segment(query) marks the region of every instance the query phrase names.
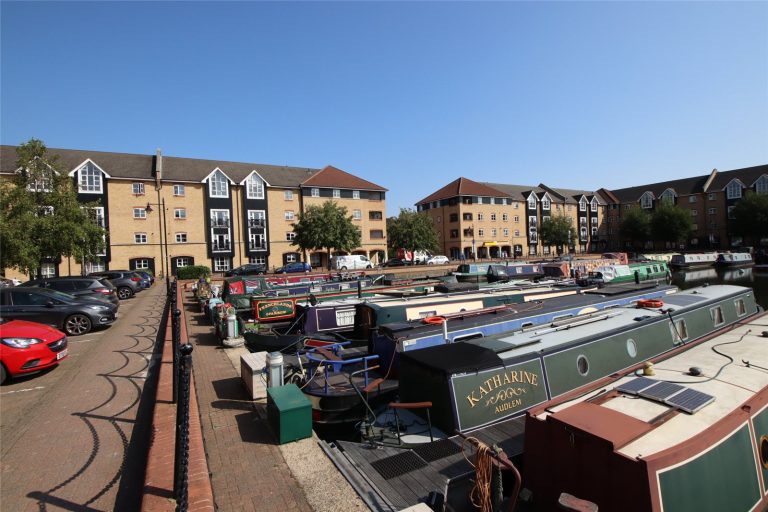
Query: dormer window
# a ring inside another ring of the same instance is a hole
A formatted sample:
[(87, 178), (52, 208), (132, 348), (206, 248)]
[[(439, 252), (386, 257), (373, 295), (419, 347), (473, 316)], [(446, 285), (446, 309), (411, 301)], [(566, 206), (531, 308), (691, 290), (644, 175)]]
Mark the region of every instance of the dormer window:
[(582, 197), (579, 202), (579, 211), (586, 211), (587, 207), (587, 202), (585, 198), (583, 197)]
[(737, 180), (733, 180), (726, 186), (727, 199), (737, 199), (742, 197), (742, 186)]
[(667, 189), (658, 197), (661, 201), (669, 203), (673, 203), (676, 195), (673, 190), (669, 189)]
[(79, 192), (84, 193), (96, 193), (101, 194), (103, 190), (102, 185), (102, 172), (91, 162), (89, 162), (79, 169), (78, 176)]
[(210, 197), (215, 197), (224, 198), (228, 197), (228, 181), (224, 173), (218, 170), (212, 174), (209, 181), (210, 193)]
[(597, 212), (598, 208), (598, 203), (597, 199), (593, 197), (593, 198), (590, 203), (590, 210), (593, 212)]
[(653, 207), (653, 197), (651, 193), (649, 192), (645, 192), (647, 193), (644, 193), (640, 200), (640, 204), (641, 208), (645, 209), (649, 209)]
[(756, 180), (755, 185), (755, 192), (758, 194), (768, 194), (768, 175), (763, 175), (758, 179)]
[(259, 177), (253, 174), (248, 178), (246, 185), (247, 189), (247, 199), (264, 199), (264, 186), (262, 181)]
[(544, 196), (541, 200), (542, 210), (550, 210), (550, 206), (551, 206), (550, 200), (548, 196)]
[(535, 209), (537, 200), (535, 194), (531, 194), (528, 199), (528, 208), (531, 209)]

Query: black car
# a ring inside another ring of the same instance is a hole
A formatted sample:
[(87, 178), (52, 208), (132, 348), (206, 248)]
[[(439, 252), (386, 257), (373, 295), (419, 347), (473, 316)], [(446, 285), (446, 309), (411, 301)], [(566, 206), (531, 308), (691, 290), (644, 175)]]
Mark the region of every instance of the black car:
[(141, 284), (143, 278), (134, 271), (122, 270), (110, 270), (106, 271), (90, 273), (88, 276), (106, 278), (116, 287), (118, 296), (121, 300), (130, 298), (136, 293), (144, 289)]
[(384, 267), (409, 266), (413, 264), (409, 261), (398, 258), (393, 258), (384, 262), (381, 266)]
[(94, 326), (107, 325), (113, 323), (116, 319), (117, 306), (105, 300), (80, 297), (50, 289), (35, 287), (0, 288), (0, 318), (32, 321), (49, 325), (59, 329), (70, 335), (79, 335), (89, 333)]
[(115, 305), (119, 305), (119, 300), (115, 286), (108, 279), (103, 278), (84, 276), (73, 276), (69, 277), (39, 278), (22, 284), (21, 286), (36, 286), (55, 290), (73, 295), (78, 297), (103, 298)]
[(227, 277), (247, 275), (258, 275), (266, 273), (266, 265), (258, 263), (252, 264), (246, 264), (224, 272), (224, 276)]

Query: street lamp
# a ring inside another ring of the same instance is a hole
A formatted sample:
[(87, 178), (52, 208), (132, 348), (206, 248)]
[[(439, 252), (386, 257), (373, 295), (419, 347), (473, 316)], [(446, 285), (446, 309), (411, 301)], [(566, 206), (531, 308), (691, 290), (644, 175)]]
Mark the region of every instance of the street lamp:
[[(162, 216), (159, 216), (158, 220), (161, 233), (160, 245), (161, 261), (161, 265), (163, 269), (163, 274), (165, 278), (167, 291), (170, 293), (170, 270), (169, 255), (167, 241), (167, 235), (166, 231), (167, 227), (166, 211), (164, 199), (163, 197), (159, 203), (152, 203), (148, 202), (145, 209), (148, 215), (153, 211), (152, 205), (160, 206), (162, 210)], [(163, 250), (165, 253), (165, 258), (163, 255)]]
[(470, 232), (472, 236), (472, 249), (473, 259), (475, 262), (477, 261), (476, 244), (474, 229), (473, 223), (470, 227)]

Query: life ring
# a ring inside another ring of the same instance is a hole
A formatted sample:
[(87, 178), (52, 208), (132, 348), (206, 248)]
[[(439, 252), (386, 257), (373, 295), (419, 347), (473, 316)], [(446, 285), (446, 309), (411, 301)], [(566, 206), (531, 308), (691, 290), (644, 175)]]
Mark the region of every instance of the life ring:
[(638, 308), (659, 308), (663, 307), (664, 303), (661, 299), (645, 299), (641, 300), (638, 300), (637, 304)]
[(423, 320), (424, 323), (434, 325), (439, 325), (445, 322), (446, 321), (445, 317), (439, 316), (428, 316), (430, 317), (425, 317)]

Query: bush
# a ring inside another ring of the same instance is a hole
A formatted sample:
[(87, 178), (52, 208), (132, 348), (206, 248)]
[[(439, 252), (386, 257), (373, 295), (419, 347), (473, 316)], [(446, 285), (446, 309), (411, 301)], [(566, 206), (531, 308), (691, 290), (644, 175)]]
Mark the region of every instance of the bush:
[(202, 265), (196, 265), (183, 267), (177, 269), (177, 279), (198, 279), (201, 277), (209, 277), (211, 274), (211, 270), (209, 267)]

